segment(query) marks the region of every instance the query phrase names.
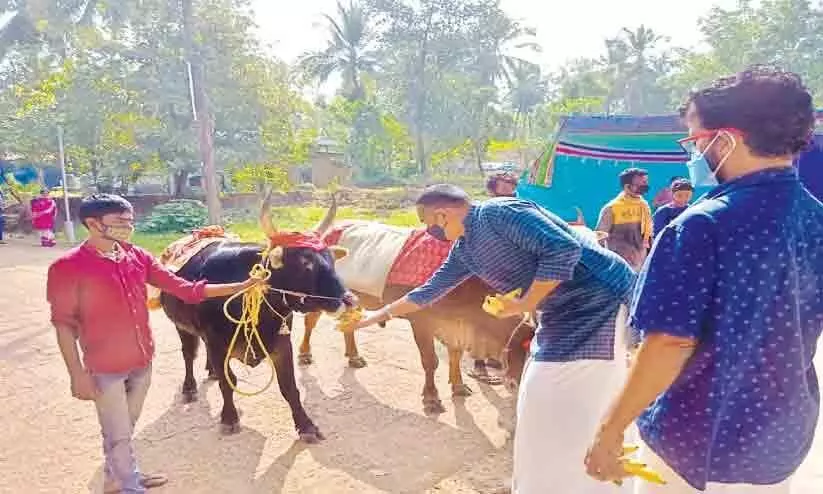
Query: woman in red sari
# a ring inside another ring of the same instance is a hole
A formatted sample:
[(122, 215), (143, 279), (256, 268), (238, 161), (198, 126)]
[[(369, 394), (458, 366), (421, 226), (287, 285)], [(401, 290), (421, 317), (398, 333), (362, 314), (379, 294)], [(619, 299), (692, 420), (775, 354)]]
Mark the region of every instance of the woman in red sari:
[(31, 201), (32, 219), (33, 228), (40, 234), (41, 246), (46, 247), (52, 247), (56, 245), (54, 231), (55, 219), (57, 212), (56, 202), (51, 198), (48, 189), (41, 189), (41, 195)]

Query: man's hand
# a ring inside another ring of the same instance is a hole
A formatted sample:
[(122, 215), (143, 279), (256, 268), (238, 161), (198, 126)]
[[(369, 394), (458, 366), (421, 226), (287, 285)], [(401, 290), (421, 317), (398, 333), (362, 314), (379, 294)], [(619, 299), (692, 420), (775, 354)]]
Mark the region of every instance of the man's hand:
[(358, 320), (350, 320), (342, 322), (337, 326), (339, 330), (347, 333), (373, 325), (380, 323), (385, 319), (384, 310), (382, 309), (377, 311), (365, 311), (362, 318)]
[(74, 373), (70, 376), (71, 380), (71, 392), (73, 397), (82, 400), (95, 400), (100, 395), (100, 391), (93, 377), (85, 370), (81, 370)]
[(584, 462), (586, 469), (588, 475), (600, 481), (615, 481), (619, 482), (623, 479), (631, 475), (625, 471), (622, 458), (623, 456), (623, 432), (610, 431), (606, 429), (601, 429), (596, 435), (593, 443), (588, 451)]

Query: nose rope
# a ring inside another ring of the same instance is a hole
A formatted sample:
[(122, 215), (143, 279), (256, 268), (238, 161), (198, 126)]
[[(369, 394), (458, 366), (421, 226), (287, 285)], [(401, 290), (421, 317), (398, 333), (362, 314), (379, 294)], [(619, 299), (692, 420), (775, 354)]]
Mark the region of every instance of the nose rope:
[[(274, 314), (281, 319), (281, 326), (278, 335), (287, 335), (291, 333), (285, 319), (294, 312), (288, 306), (287, 295), (298, 297), (301, 304), (308, 298), (343, 301), (345, 297), (330, 297), (315, 295), (272, 287), (265, 284), (271, 277), (272, 273), (269, 256), (270, 249), (265, 249), (261, 254), (261, 261), (254, 264), (249, 274), (250, 278), (256, 279), (261, 282), (247, 288), (227, 298), (223, 305), (223, 312), (225, 317), (236, 325), (234, 333), (227, 349), (227, 353), (223, 363), (224, 376), (233, 391), (243, 396), (255, 396), (267, 390), (274, 381), (276, 374), (276, 366), (263, 340), (259, 328), (260, 314), (263, 304)], [(248, 367), (249, 357), (256, 360), (257, 356), (254, 348), (256, 344), (262, 352), (270, 368), (270, 375), (267, 383), (258, 390), (250, 392), (241, 390), (233, 380), (229, 378), (230, 361), (239, 337), (241, 333), (245, 336), (246, 342), (242, 363)], [(284, 315), (277, 311), (268, 300), (266, 296), (268, 292), (276, 292), (281, 294), (288, 312)], [(229, 311), (229, 305), (240, 297), (242, 310), (239, 318), (235, 318)]]

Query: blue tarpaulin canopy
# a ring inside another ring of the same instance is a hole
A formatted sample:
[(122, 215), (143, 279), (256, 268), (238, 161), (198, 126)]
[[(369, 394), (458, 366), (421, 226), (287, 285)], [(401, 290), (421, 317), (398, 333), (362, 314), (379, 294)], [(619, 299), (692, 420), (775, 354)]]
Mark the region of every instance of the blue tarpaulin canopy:
[[(519, 196), (539, 203), (566, 219), (576, 218), (575, 208), (581, 208), (590, 226), (596, 222), (600, 209), (620, 191), (618, 176), (624, 169), (632, 167), (645, 168), (649, 173), (650, 191), (647, 198), (650, 202), (657, 192), (668, 185), (674, 176), (688, 177), (685, 161), (689, 158), (676, 141), (687, 135), (687, 130), (678, 115), (636, 117), (632, 116), (573, 115), (561, 119), (555, 141), (533, 165), (526, 180), (521, 180), (517, 190)], [(823, 199), (823, 111), (818, 111), (818, 129), (813, 146), (798, 159), (796, 165), (805, 184), (817, 197)], [(696, 194), (702, 194), (705, 190), (697, 189)]]

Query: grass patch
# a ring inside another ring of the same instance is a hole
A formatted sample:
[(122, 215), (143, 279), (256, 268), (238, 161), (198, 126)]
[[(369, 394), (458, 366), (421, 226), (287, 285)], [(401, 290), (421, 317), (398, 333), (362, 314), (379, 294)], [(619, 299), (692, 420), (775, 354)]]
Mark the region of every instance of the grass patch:
[[(310, 229), (320, 221), (328, 208), (324, 206), (288, 207), (284, 206), (272, 208), (272, 218), (277, 228), (284, 230), (304, 231)], [(336, 220), (355, 219), (377, 221), (396, 226), (417, 226), (421, 225), (414, 208), (399, 210), (379, 210), (351, 207), (339, 207)], [(133, 243), (148, 250), (157, 256), (172, 242), (182, 237), (185, 233), (146, 233), (134, 232)], [(227, 230), (239, 236), (242, 240), (256, 242), (264, 242), (264, 236), (256, 220), (247, 219), (238, 219), (227, 225)], [(86, 235), (85, 228), (76, 226), (76, 239), (83, 239)], [(61, 232), (57, 237), (66, 240)]]

